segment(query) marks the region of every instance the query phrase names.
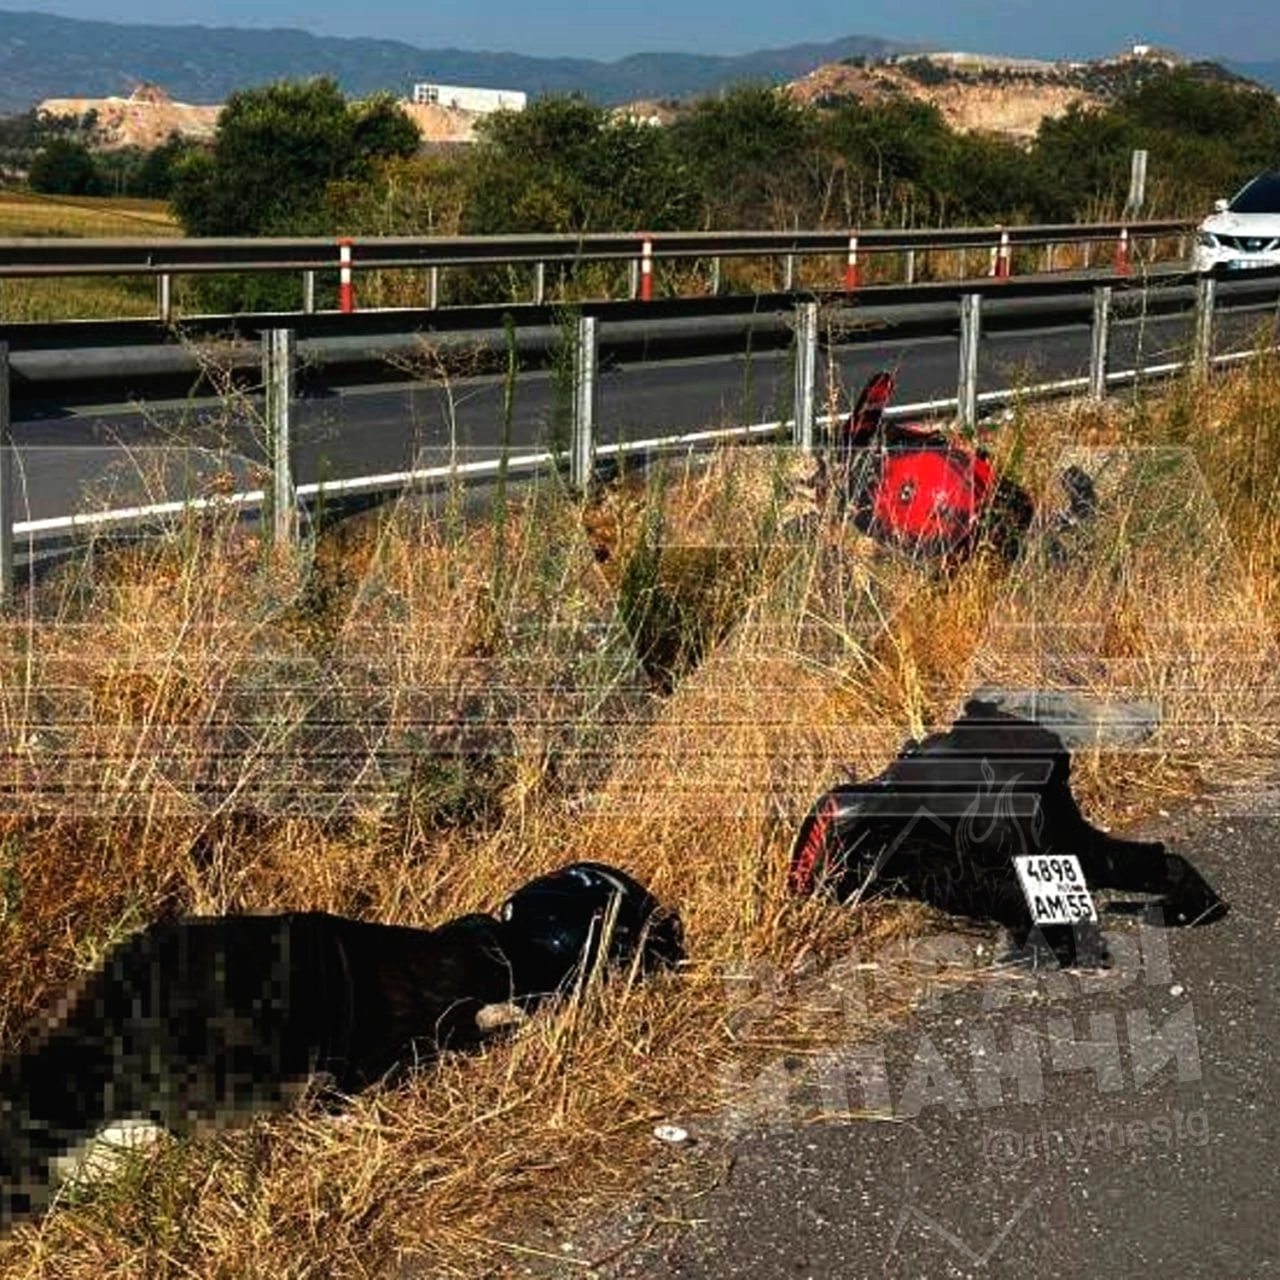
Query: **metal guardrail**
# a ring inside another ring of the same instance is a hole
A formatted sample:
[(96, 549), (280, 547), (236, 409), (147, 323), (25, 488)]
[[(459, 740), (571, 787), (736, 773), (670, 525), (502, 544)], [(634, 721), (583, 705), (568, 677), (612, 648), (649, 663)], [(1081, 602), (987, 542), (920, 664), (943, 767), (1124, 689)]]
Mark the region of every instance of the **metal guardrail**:
[(542, 303), (546, 296), (546, 268), (605, 262), (630, 263), (630, 296), (651, 300), (656, 263), (711, 260), (712, 293), (720, 292), (720, 261), (726, 258), (768, 258), (785, 262), (784, 291), (794, 289), (798, 260), (837, 256), (843, 264), (843, 285), (849, 291), (859, 286), (866, 256), (904, 254), (906, 283), (915, 282), (917, 252), (989, 250), (991, 276), (1002, 278), (1011, 274), (1014, 249), (1037, 245), (1046, 248), (1045, 270), (1053, 270), (1054, 249), (1067, 244), (1112, 244), (1116, 269), (1126, 271), (1141, 242), (1189, 234), (1192, 224), (1181, 219), (1100, 223), (917, 229), (854, 229), (823, 231), (636, 232), (468, 237), (51, 239), (0, 239), (0, 278), (113, 275), (152, 277), (157, 283), (157, 314), (167, 321), (174, 315), (173, 277), (238, 272), (303, 274), (303, 312), (315, 311), (317, 273), (340, 274), (339, 310), (355, 310), (358, 274), (370, 271), (422, 269), (429, 271), (428, 306), (435, 308), (440, 300), (440, 274), (444, 269), (497, 265), (534, 265), (533, 302)]
[(459, 237), (303, 238), (7, 239), (0, 239), (0, 276), (192, 273), (243, 271), (290, 272), (339, 268), (341, 244), (349, 243), (352, 268), (356, 271), (389, 268), (544, 262), (570, 264), (583, 261), (626, 260), (639, 256), (646, 242), (655, 261), (694, 258), (846, 254), (852, 239), (860, 251), (875, 252), (1039, 245), (1146, 239), (1187, 233), (1192, 225), (1183, 219), (1127, 222), (913, 230), (773, 231), (616, 233)]
[(0, 324), (0, 338), (10, 343), (16, 399), (26, 402), (54, 397), (61, 403), (112, 403), (112, 395), (141, 399), (164, 377), (189, 379), (201, 371), (200, 350), (209, 343), (228, 367), (258, 368), (260, 334), (271, 328), (293, 328), (306, 366), (371, 365), (405, 356), (424, 340), (439, 348), (506, 354), (507, 322), (522, 354), (545, 356), (565, 342), (565, 317), (576, 310), (596, 317), (611, 354), (630, 347), (659, 359), (655, 347), (677, 348), (685, 355), (712, 340), (790, 336), (797, 297), (811, 298), (847, 328), (883, 316), (900, 328), (910, 324), (926, 335), (946, 330), (963, 295), (983, 294), (995, 312), (1025, 311), (1027, 322), (1069, 312), (1076, 300), (1098, 284), (1113, 284), (1118, 299), (1141, 291), (1145, 307), (1161, 306), (1166, 290), (1148, 292), (1148, 285), (1180, 281), (1185, 272), (1154, 271), (1127, 277), (1067, 273), (1011, 279), (985, 277), (912, 285), (872, 285), (850, 294), (842, 290), (657, 300), (647, 303), (613, 300), (585, 302), (575, 308), (532, 304), (360, 311), (349, 316), (335, 311), (186, 317), (174, 325), (150, 318)]
[[(897, 414), (955, 413), (961, 426), (972, 426), (981, 407), (1009, 401), (1082, 392), (1100, 400), (1113, 388), (1147, 378), (1166, 377), (1190, 366), (1203, 376), (1216, 364), (1241, 358), (1214, 354), (1217, 280), (1198, 278), (1194, 287), (1136, 288), (1137, 282), (1115, 278), (1073, 281), (1074, 294), (1064, 297), (1065, 281), (971, 282), (967, 285), (917, 291), (936, 300), (918, 307), (920, 331), (961, 334), (956, 397), (896, 409)], [(61, 534), (154, 522), (175, 513), (208, 507), (271, 508), (273, 536), (286, 541), (298, 534), (290, 515), (299, 503), (388, 492), (430, 483), (486, 481), (504, 473), (521, 474), (568, 464), (572, 484), (589, 485), (600, 458), (694, 450), (727, 441), (786, 440), (802, 450), (814, 447), (818, 428), (831, 422), (816, 416), (817, 303), (809, 296), (787, 298), (787, 309), (763, 318), (784, 329), (795, 352), (794, 414), (790, 419), (620, 443), (598, 443), (595, 426), (596, 381), (602, 343), (613, 341), (612, 332), (637, 324), (623, 306), (580, 317), (571, 335), (574, 376), (572, 439), (563, 455), (539, 448), (500, 459), (295, 485), (289, 468), (299, 337), (288, 316), (218, 319), (225, 325), (245, 324), (260, 336), (240, 353), (256, 360), (262, 386), (269, 389), (267, 416), (272, 478), (264, 488), (204, 500), (180, 501), (14, 523), (8, 446), (0, 450), (0, 594), (12, 590), (15, 536)], [(979, 339), (990, 314), (1007, 326), (1032, 328), (1069, 308), (1090, 320), (1091, 356), (1088, 376), (1006, 391), (977, 393)], [(1108, 368), (1112, 311), (1125, 290), (1152, 314), (1169, 305), (1170, 295), (1194, 299), (1195, 335), (1188, 360), (1128, 371)], [(23, 356), (45, 354), (38, 349), (19, 354), (0, 342), (0, 445), (9, 445), (10, 373)], [(1271, 307), (1280, 299), (1280, 272), (1250, 273), (1250, 288)], [(68, 383), (84, 375), (74, 346), (54, 351)], [(111, 326), (55, 326), (62, 342), (73, 343)], [(379, 333), (396, 319), (382, 312), (362, 317), (331, 317), (351, 324), (368, 323)], [(654, 319), (645, 331), (670, 323), (691, 337), (699, 322)], [(749, 308), (738, 308), (736, 321), (743, 329), (762, 318)], [(329, 318), (296, 316), (293, 320), (327, 332)], [(883, 290), (903, 313), (903, 291)], [(138, 333), (136, 351), (154, 354)], [(544, 323), (538, 341), (550, 341), (551, 329)], [(500, 344), (506, 332), (494, 324), (494, 341)], [(49, 385), (57, 386), (57, 368), (47, 371)], [(28, 339), (41, 326), (22, 326)]]

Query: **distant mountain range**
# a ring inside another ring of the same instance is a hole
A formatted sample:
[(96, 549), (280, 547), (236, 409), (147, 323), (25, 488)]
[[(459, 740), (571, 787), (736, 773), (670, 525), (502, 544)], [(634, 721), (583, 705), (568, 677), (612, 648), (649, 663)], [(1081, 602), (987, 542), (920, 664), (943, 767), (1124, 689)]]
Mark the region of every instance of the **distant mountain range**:
[(140, 81), (159, 84), (177, 101), (219, 104), (234, 90), (280, 79), (328, 75), (354, 96), (385, 89), (406, 97), (413, 83), (423, 81), (524, 90), (531, 96), (549, 92), (580, 92), (603, 105), (708, 93), (744, 80), (777, 82), (802, 76), (821, 64), (857, 56), (876, 58), (923, 47), (856, 35), (825, 44), (807, 44), (731, 57), (662, 53), (634, 55), (615, 62), (420, 48), (393, 40), (318, 37), (302, 31), (121, 24), (68, 19), (31, 12), (0, 12), (0, 112), (23, 112), (48, 97), (102, 97), (129, 94)]

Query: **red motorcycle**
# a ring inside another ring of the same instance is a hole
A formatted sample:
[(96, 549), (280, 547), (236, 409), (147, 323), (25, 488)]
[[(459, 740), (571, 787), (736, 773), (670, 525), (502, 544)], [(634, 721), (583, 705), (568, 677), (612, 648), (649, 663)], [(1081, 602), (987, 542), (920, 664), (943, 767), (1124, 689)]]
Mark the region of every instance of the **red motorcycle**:
[[(896, 385), (893, 375), (881, 370), (866, 383), (845, 426), (835, 438), (824, 469), (856, 527), (868, 535), (915, 558), (954, 569), (982, 546), (989, 546), (1010, 563), (1020, 554), (1035, 516), (1035, 504), (1025, 489), (1009, 477), (997, 474), (987, 451), (925, 424), (888, 422), (884, 411)], [(1092, 478), (1073, 465), (1062, 476), (1070, 507), (1054, 519), (1059, 527), (1077, 522), (1095, 512), (1097, 501)], [(1056, 540), (1050, 543), (1050, 555), (1062, 550)]]

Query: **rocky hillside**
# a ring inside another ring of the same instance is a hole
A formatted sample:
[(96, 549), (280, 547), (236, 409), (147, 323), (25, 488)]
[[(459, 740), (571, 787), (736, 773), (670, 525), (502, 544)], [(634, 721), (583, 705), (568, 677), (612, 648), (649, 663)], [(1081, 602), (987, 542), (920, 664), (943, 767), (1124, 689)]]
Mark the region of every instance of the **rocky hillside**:
[[(195, 105), (174, 101), (165, 90), (155, 85), (143, 84), (127, 97), (90, 98), (84, 97), (48, 98), (35, 108), (39, 117), (75, 120), (78, 132), (94, 150), (110, 151), (133, 147), (148, 150), (163, 144), (172, 133), (198, 141), (213, 138), (221, 105)], [(474, 141), (475, 125), (480, 116), (468, 111), (402, 101), (401, 106), (417, 125), (426, 143), (453, 143)]]
[(212, 138), (220, 106), (192, 105), (173, 101), (165, 91), (154, 85), (142, 84), (129, 97), (89, 98), (49, 98), (38, 104), (37, 113), (41, 117), (72, 118), (80, 122), (92, 146), (104, 150), (135, 147), (147, 150), (160, 146), (173, 133), (199, 140)]
[[(1087, 62), (1054, 62), (948, 53), (895, 57), (880, 61), (856, 59), (823, 66), (790, 84), (787, 89), (802, 102), (830, 106), (846, 100), (880, 101), (896, 97), (928, 102), (938, 108), (950, 126), (963, 132), (985, 132), (1025, 141), (1035, 136), (1041, 120), (1062, 115), (1072, 103), (1103, 106), (1150, 77), (1186, 63), (1172, 54), (1154, 49), (1104, 60)], [(1214, 63), (1193, 63), (1191, 67), (1210, 79), (1239, 79)]]

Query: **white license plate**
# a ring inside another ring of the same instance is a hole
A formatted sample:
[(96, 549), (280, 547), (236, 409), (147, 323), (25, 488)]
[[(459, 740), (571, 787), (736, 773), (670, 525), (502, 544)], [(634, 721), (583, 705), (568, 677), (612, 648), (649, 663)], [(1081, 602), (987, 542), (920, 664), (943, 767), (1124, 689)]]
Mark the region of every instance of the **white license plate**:
[(1071, 925), (1085, 920), (1097, 922), (1098, 915), (1077, 855), (1042, 855), (1017, 856), (1013, 859), (1023, 893), (1035, 924)]
[(1229, 268), (1235, 270), (1259, 269), (1276, 266), (1275, 260), (1267, 258), (1237, 258), (1229, 262)]

